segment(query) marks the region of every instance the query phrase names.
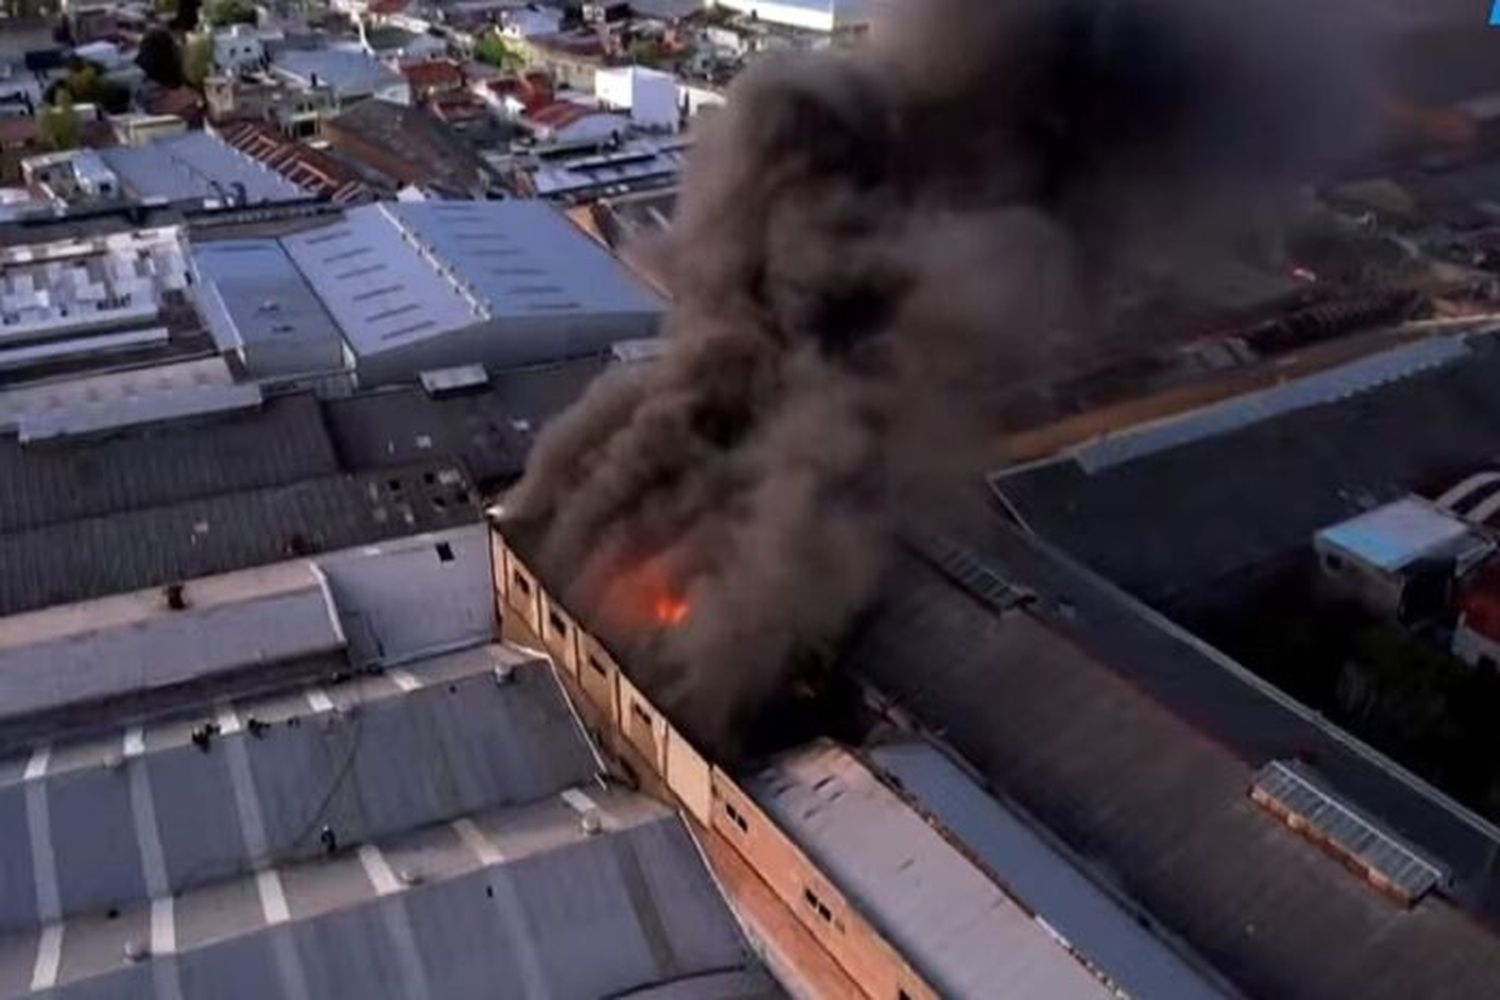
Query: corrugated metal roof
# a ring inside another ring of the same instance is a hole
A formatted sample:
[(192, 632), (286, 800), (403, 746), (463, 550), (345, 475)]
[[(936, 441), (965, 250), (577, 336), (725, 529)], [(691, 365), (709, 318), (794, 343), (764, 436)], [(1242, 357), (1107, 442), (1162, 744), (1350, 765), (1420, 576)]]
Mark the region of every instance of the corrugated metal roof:
[(1310, 750), (1359, 803), (1452, 867), (1465, 895), (1494, 898), (1493, 840), (1246, 683), (1209, 656), (1079, 573), (1057, 569), (1020, 534), (997, 525), (980, 550), (1042, 598), (1029, 609), (997, 613), (914, 559), (900, 564), (879, 613), (870, 615), (845, 652), (842, 666), (876, 686), (962, 754), (994, 788), (1124, 887), (1158, 922), (1251, 996), (1404, 998), (1424, 995), (1481, 996), (1500, 975), (1500, 952), (1491, 929), (1449, 901), (1431, 896), (1408, 912), (1253, 805), (1246, 796), (1253, 762)]
[(996, 474), (993, 486), (1034, 531), (1136, 594), (1158, 605), (1213, 592), (1214, 583), (1264, 564), (1305, 552), (1317, 530), (1406, 495), (1426, 481), (1446, 483), (1494, 459), (1500, 434), (1500, 396), (1492, 390), (1500, 376), (1500, 346), (1493, 335), (1470, 337), (1468, 357), (1315, 405), (1284, 412), (1209, 437), (1101, 466), (1091, 473), (1069, 458)]
[(311, 564), (294, 562), (192, 581), (177, 593), (183, 606), (174, 610), (161, 590), (111, 596), (94, 601), (0, 618), (0, 716), (14, 716), (151, 688), (161, 688), (217, 674), (340, 650), (346, 642), (327, 583)]
[[(35, 749), (21, 754), (0, 775), (0, 815), (26, 816), (26, 800), (45, 793), (53, 823), (41, 856), (33, 832), (6, 841), (15, 864), (35, 870), (39, 860), (55, 866), (59, 883), (57, 912), (64, 916), (126, 903), (135, 896), (176, 892), (262, 867), (312, 859), (325, 851), (319, 832), (327, 825), (344, 844), (377, 840), (486, 809), (538, 801), (591, 778), (597, 764), (546, 664), (502, 647), (481, 647), (332, 686), (304, 688), (202, 708), (197, 714), (146, 725), (131, 735), (120, 728), (48, 749), (44, 773), (36, 776)], [(127, 734), (134, 740), (130, 767), (141, 771), (153, 797), (156, 841), (146, 844), (129, 782), (117, 773)], [(29, 893), (7, 892), (0, 902), (0, 927), (19, 927), (46, 917), (46, 902)], [(212, 720), (220, 727), (202, 749), (191, 741), (194, 728)], [(110, 845), (98, 845), (93, 830), (114, 830)], [(511, 670), (507, 684), (496, 683), (495, 668)], [(143, 861), (143, 851), (159, 853), (159, 861)]]
[(295, 76), (305, 83), (331, 87), (341, 100), (372, 94), (378, 89), (404, 82), (402, 77), (369, 55), (355, 50), (326, 48), (310, 49), (283, 48), (272, 56), (272, 63), (275, 68)]
[(158, 365), (143, 370), (135, 369), (19, 386), (0, 391), (0, 430), (15, 430), (23, 419), (58, 413), (68, 414), (98, 406), (111, 407), (123, 402), (210, 387), (233, 386), (234, 377), (221, 357), (203, 359)]
[(1470, 352), (1464, 337), (1437, 337), (1408, 344), (1331, 369), (1141, 428), (1133, 429), (1080, 447), (1073, 457), (1088, 474), (1160, 451), (1232, 432), (1240, 428), (1313, 406), (1331, 403), (1431, 369), (1448, 365), (1467, 357)]
[(827, 743), (793, 752), (744, 782), (747, 791), (934, 987), (948, 997), (1108, 997), (1112, 993), (1042, 925), (1010, 900), (983, 871), (972, 864), (846, 751)]
[(191, 131), (138, 146), (111, 147), (98, 151), (123, 184), (139, 199), (162, 198), (172, 201), (195, 199), (226, 199), (239, 196), (237, 185), (243, 185), (245, 197), (251, 202), (284, 201), (305, 198), (305, 192), (259, 162), (241, 153), (213, 134), (202, 131)]
[(337, 223), (282, 238), (283, 245), (357, 353), (363, 355), (394, 349), (478, 323), (483, 319), (475, 303), (464, 296), (409, 244), (380, 205), (353, 208)]
[(395, 389), (325, 402), (324, 409), (328, 429), (344, 459), (360, 469), (405, 464), (435, 455), (450, 455), (460, 459), (478, 484), (508, 483), (520, 475), (535, 436), (545, 422), (577, 399), (591, 382), (609, 366), (608, 358), (596, 356), (557, 364), (492, 373), (487, 391), (435, 399), (419, 389)]
[(156, 393), (134, 399), (83, 407), (73, 411), (58, 411), (22, 416), (17, 429), (20, 442), (25, 445), (71, 437), (123, 430), (140, 425), (163, 423), (192, 417), (201, 418), (257, 408), (265, 400), (258, 384), (249, 383), (237, 385), (209, 385), (183, 389), (168, 393)]
[[(636, 995), (643, 984), (659, 984), (643, 996), (764, 997), (781, 995), (764, 977), (754, 974), (732, 919), (716, 894), (678, 819), (643, 797), (615, 793), (596, 800), (611, 832), (592, 838), (581, 830), (578, 814), (559, 800), (470, 819), (499, 854), (483, 862), (452, 828), (379, 845), (377, 853), (351, 854), (277, 873), (291, 919), (279, 925), (267, 922), (251, 879), (185, 895), (175, 901), (176, 953), (132, 962), (123, 957), (130, 942), (147, 952), (153, 927), (148, 907), (131, 907), (112, 920), (69, 921), (62, 925), (55, 997), (153, 996), (157, 978), (176, 979), (181, 995), (255, 999), (271, 996), (348, 997), (397, 1000), (473, 1000), (511, 994), (583, 999)], [(34, 978), (40, 936), (33, 931), (0, 944), (0, 987), (24, 991)], [(382, 864), (394, 874), (409, 860), (422, 867), (421, 883), (388, 885)], [(215, 938), (196, 939), (200, 915), (215, 927)]]
[(1232, 995), (1232, 989), (1217, 983), (1213, 974), (1201, 972), (1140, 923), (1137, 914), (1097, 884), (1024, 821), (994, 799), (945, 756), (927, 743), (913, 741), (874, 747), (868, 751), (870, 759), (897, 782), (901, 790), (937, 821), (1000, 880), (1009, 892), (1042, 918), (1125, 993), (1133, 997), (1209, 998)]
[(223, 352), (242, 351), (245, 364), (253, 378), (269, 378), (334, 372), (343, 368), (343, 339), (336, 325), (277, 240), (265, 238), (200, 242), (193, 247), (192, 262), (201, 279), (196, 287), (218, 347)]
[(455, 279), (479, 299), (493, 316), (504, 318), (562, 314), (661, 314), (662, 302), (635, 280), (611, 255), (581, 233), (551, 205), (541, 201), (512, 199), (503, 201), (396, 203), (382, 207), (449, 269)]
[[(488, 997), (508, 985), (532, 995), (590, 998), (661, 988), (663, 996), (771, 996), (679, 819), (644, 796), (586, 786), (596, 762), (549, 666), (503, 646), (432, 659), (386, 675), (361, 676), (342, 685), (277, 693), (0, 762), (0, 886), (0, 994), (57, 988), (56, 996), (154, 996), (165, 982), (185, 996), (256, 997), (285, 995), (420, 998)], [(734, 993), (674, 992), (674, 984), (701, 981), (717, 988), (729, 978), (745, 987)], [(207, 716), (221, 727), (200, 750), (189, 734)]]
[[(209, 421), (137, 429), (128, 434), (101, 440), (73, 441), (62, 447), (24, 447), (15, 439), (0, 438), (0, 534), (69, 520), (127, 511), (236, 490), (274, 486), (337, 472), (340, 467), (319, 416), (317, 400), (309, 396), (291, 396), (270, 400), (261, 409)], [(149, 371), (129, 376), (139, 383), (152, 380)], [(101, 406), (114, 390), (98, 389)], [(87, 400), (94, 392), (87, 386), (81, 392)]]
[[(0, 614), (8, 614), (281, 561), (291, 556), (326, 552), (477, 521), (480, 516), (472, 486), (455, 464), (444, 462), (367, 474), (322, 476), (293, 483), (61, 523), (0, 535)], [(261, 454), (274, 454), (278, 449), (262, 447)]]

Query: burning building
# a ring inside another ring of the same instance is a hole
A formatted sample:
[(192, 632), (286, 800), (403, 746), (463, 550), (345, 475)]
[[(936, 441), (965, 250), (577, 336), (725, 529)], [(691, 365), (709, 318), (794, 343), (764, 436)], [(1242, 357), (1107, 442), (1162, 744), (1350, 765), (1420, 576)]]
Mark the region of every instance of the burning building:
[(672, 349), (661, 363), (605, 379), (548, 430), (506, 509), (535, 540), (535, 563), (569, 605), (650, 647), (650, 685), (709, 745), (733, 753), (747, 725), (807, 665), (820, 662), (876, 592), (902, 532), (954, 517), (954, 486), (986, 459), (996, 401), (1008, 388), (1082, 364), (1098, 353), (1126, 288), (1147, 272), (1171, 273), (1180, 285), (1273, 221), (1290, 185), (1365, 138), (1367, 96), (1356, 32), (1339, 5), (1260, 4), (1250, 19), (1238, 3), (986, 3), (946, 0), (911, 12), (894, 9), (859, 52), (768, 61), (740, 78), (725, 114), (705, 123), (688, 167), (675, 225), (662, 254), (675, 305), (667, 327)]

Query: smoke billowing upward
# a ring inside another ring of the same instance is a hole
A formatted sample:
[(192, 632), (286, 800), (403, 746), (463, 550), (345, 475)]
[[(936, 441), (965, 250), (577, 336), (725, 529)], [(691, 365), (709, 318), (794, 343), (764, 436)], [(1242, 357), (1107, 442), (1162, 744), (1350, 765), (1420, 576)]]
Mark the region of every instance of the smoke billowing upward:
[(1140, 274), (1169, 272), (1182, 281), (1263, 226), (1300, 180), (1365, 140), (1369, 123), (1359, 40), (1335, 4), (1264, 0), (898, 0), (858, 52), (766, 60), (741, 76), (724, 111), (702, 126), (664, 256), (673, 297), (667, 358), (645, 369), (612, 372), (546, 431), (508, 511), (546, 524), (539, 560), (551, 581), (568, 581), (565, 598), (613, 635), (652, 643), (650, 684), (683, 724), (722, 753), (734, 752), (741, 727), (776, 695), (799, 664), (824, 654), (874, 595), (900, 533), (943, 514), (942, 493), (989, 455), (991, 405), (1009, 387), (1058, 372), (1097, 351), (1113, 327), (1114, 303)]

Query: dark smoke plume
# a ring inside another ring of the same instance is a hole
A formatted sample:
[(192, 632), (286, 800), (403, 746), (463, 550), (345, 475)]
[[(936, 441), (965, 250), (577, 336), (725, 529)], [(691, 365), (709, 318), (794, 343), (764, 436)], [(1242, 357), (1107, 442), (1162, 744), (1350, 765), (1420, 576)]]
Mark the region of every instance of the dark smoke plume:
[(1287, 205), (1297, 183), (1365, 140), (1369, 122), (1359, 40), (1333, 0), (1077, 0), (898, 0), (857, 53), (766, 60), (736, 81), (727, 109), (702, 127), (664, 256), (675, 303), (666, 329), (670, 355), (648, 369), (612, 372), (544, 433), (523, 482), (506, 502), (509, 516), (544, 525), (538, 561), (566, 598), (617, 643), (640, 643), (652, 654), (630, 663), (689, 730), (723, 754), (736, 750), (743, 726), (783, 688), (793, 669), (828, 652), (877, 589), (899, 536), (943, 514), (942, 495), (992, 455), (991, 406), (1011, 387), (1065, 370), (1106, 348), (1117, 304), (1144, 275), (1187, 283), (1255, 235)]

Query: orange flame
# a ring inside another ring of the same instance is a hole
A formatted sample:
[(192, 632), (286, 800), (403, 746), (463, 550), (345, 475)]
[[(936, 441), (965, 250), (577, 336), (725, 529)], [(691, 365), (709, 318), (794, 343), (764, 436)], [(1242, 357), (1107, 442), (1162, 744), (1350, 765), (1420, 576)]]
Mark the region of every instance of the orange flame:
[(662, 595), (655, 600), (653, 610), (657, 622), (663, 626), (671, 627), (681, 624), (687, 617), (690, 609), (688, 603), (683, 599), (669, 595)]

